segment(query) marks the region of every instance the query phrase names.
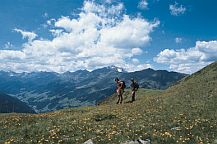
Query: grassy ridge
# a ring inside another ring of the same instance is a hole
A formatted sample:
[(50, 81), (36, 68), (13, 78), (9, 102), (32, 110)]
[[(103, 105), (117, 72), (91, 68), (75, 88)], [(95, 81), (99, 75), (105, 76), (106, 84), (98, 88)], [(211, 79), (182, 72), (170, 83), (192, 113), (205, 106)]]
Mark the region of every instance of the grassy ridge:
[[(15, 114), (5, 115), (0, 115), (0, 142), (25, 143), (68, 143), (79, 144), (91, 138), (96, 144), (117, 144), (126, 141), (140, 138), (143, 139), (150, 139), (153, 144), (165, 144), (182, 143), (191, 144), (216, 143), (217, 137), (217, 81), (217, 63), (214, 63), (206, 68), (184, 79), (177, 84), (164, 91), (160, 91), (141, 89), (139, 90), (136, 102), (132, 103), (126, 103), (119, 105), (115, 104), (117, 97), (113, 96), (108, 99), (100, 105), (95, 107), (86, 107), (74, 109), (67, 109), (50, 113), (39, 114), (35, 115), (21, 115)], [(130, 101), (130, 91), (125, 91), (124, 102)]]

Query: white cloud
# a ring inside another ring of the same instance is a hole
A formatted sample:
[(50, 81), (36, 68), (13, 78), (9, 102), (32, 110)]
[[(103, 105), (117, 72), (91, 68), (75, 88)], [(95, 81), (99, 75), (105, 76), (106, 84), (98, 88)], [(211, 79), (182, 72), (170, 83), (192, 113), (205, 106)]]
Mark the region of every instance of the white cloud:
[(56, 20), (54, 19), (51, 19), (47, 20), (47, 25), (53, 25), (51, 24), (55, 23)]
[(143, 53), (142, 49), (138, 48), (133, 48), (132, 50), (132, 54), (135, 55), (141, 55)]
[(63, 30), (61, 29), (51, 29), (50, 31), (54, 37), (58, 37), (62, 35), (61, 34), (63, 33)]
[(22, 59), (26, 56), (25, 55), (24, 53), (20, 51), (6, 50), (1, 50), (0, 52), (0, 56), (3, 61), (4, 59), (7, 60), (7, 59), (14, 60)]
[(103, 43), (107, 44), (111, 44), (115, 47), (123, 47), (121, 48), (128, 47), (133, 47), (137, 46), (138, 47), (143, 46), (148, 43), (151, 39), (149, 35), (149, 34), (152, 30), (155, 27), (160, 23), (158, 22), (150, 23), (143, 19), (139, 18), (130, 19), (129, 16), (125, 15), (120, 23), (114, 27), (102, 29), (101, 32), (101, 39)]
[(27, 38), (29, 42), (30, 42), (36, 38), (37, 36), (38, 35), (33, 32), (30, 32), (19, 29), (15, 28), (14, 31), (17, 31), (15, 32), (21, 33), (21, 34), (23, 38), (23, 39)]
[(134, 58), (132, 60), (133, 64), (139, 64), (140, 62), (138, 59)]
[(10, 49), (14, 47), (13, 44), (12, 44), (9, 42), (8, 42), (4, 44), (4, 48), (2, 49)]
[(170, 49), (172, 50), (166, 49), (164, 50), (159, 53), (154, 59), (156, 62), (170, 65), (170, 69), (174, 71), (186, 73), (192, 73), (217, 60), (217, 41), (207, 41), (209, 42), (203, 41), (197, 41), (195, 47), (190, 48), (186, 50), (184, 49), (176, 50)]
[[(151, 39), (150, 34), (153, 30), (153, 29), (159, 25), (159, 21), (150, 22), (143, 18), (139, 17), (132, 17), (126, 14), (124, 9), (124, 5), (120, 3), (113, 5), (100, 5), (91, 1), (85, 1), (83, 6), (77, 18), (72, 18), (69, 16), (64, 16), (58, 19), (52, 19), (46, 22), (53, 28), (49, 31), (53, 34), (53, 39), (49, 40), (43, 39), (35, 39), (37, 35), (33, 33), (23, 31), (17, 28), (16, 31), (21, 33), (23, 37), (29, 39), (28, 43), (24, 43), (22, 49), (18, 51), (4, 51), (0, 50), (0, 63), (4, 58), (4, 65), (0, 65), (0, 69), (4, 69), (18, 71), (53, 71), (57, 72), (74, 71), (80, 69), (86, 69), (90, 70), (105, 66), (114, 65), (125, 68), (130, 71), (151, 67), (150, 64), (141, 64), (138, 60), (137, 63), (128, 60), (134, 57), (136, 60), (136, 56), (142, 54), (143, 50), (138, 47), (143, 47), (149, 43)], [(9, 56), (11, 55), (18, 60), (15, 63)], [(16, 56), (20, 57), (19, 60)]]
[(182, 42), (182, 38), (178, 37), (176, 38), (175, 39), (176, 44), (177, 43), (181, 43)]
[(151, 65), (149, 64), (139, 64), (138, 62), (135, 64), (136, 63), (132, 64), (128, 64), (124, 65), (125, 69), (130, 72), (138, 71), (143, 70), (149, 68), (151, 68)]
[(148, 4), (147, 0), (141, 0), (138, 4), (138, 8), (143, 9), (147, 9), (148, 8)]
[(179, 5), (176, 1), (175, 4), (171, 5), (173, 4), (169, 5), (169, 8), (171, 15), (176, 16), (178, 16), (184, 14), (186, 12), (186, 8), (182, 5)]

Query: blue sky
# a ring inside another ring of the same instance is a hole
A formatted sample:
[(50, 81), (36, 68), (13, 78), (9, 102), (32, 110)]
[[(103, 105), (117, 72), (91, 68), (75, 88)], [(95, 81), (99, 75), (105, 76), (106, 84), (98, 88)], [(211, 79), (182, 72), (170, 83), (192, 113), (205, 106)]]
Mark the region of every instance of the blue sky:
[(86, 69), (91, 70), (105, 66), (114, 65), (124, 68), (129, 71), (134, 71), (144, 69), (150, 67), (156, 69), (163, 69), (186, 73), (192, 73), (209, 64), (217, 60), (217, 1), (213, 0), (175, 0), (103, 0), (87, 1), (75, 0), (2, 0), (0, 6), (0, 70), (21, 72), (44, 71), (53, 71), (57, 72), (74, 71), (81, 69)]

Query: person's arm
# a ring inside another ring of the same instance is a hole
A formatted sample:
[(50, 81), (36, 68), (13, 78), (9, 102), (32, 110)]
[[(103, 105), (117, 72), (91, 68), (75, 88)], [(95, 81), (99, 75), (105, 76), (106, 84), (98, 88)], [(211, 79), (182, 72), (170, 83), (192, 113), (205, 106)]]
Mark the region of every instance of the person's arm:
[(124, 88), (123, 87), (123, 82), (120, 82), (120, 89)]
[(118, 88), (117, 89), (118, 91), (122, 88), (123, 84), (122, 82), (118, 82), (118, 86), (117, 84)]

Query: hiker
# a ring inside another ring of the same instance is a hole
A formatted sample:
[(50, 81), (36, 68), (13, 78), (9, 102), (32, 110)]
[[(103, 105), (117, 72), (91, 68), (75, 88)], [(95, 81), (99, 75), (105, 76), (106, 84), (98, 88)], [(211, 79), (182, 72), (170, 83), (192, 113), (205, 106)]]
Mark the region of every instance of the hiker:
[(120, 105), (121, 104), (123, 100), (123, 96), (125, 85), (124, 81), (122, 81), (117, 78), (115, 78), (115, 81), (117, 85), (116, 93), (117, 91), (118, 99), (117, 103), (118, 105), (120, 101)]
[(138, 90), (139, 86), (139, 84), (133, 79), (131, 79), (131, 86), (130, 84), (132, 92), (131, 94), (132, 98), (132, 101), (131, 102), (135, 101), (136, 91)]

